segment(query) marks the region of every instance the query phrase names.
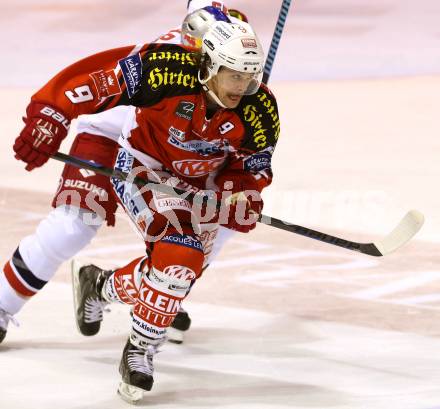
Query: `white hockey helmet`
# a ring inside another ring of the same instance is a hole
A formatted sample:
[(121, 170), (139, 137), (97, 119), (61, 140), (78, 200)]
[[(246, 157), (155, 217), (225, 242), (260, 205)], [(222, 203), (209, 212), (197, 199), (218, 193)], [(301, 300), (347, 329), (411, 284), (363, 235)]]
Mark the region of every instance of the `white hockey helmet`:
[(199, 82), (206, 87), (207, 82), (217, 74), (221, 67), (226, 67), (232, 70), (247, 74), (252, 74), (252, 79), (244, 95), (254, 94), (259, 88), (262, 79), (264, 66), (265, 56), (263, 49), (259, 40), (251, 26), (247, 23), (243, 22), (237, 23), (229, 23), (221, 21), (212, 25), (203, 38), (202, 53), (205, 57), (206, 61), (206, 72), (202, 73), (199, 69)]
[(229, 17), (217, 8), (210, 6), (208, 6), (201, 9), (199, 9), (187, 15), (182, 24), (181, 31), (182, 42), (184, 45), (193, 47), (201, 50), (202, 42), (202, 38), (211, 26), (218, 21), (230, 22)]

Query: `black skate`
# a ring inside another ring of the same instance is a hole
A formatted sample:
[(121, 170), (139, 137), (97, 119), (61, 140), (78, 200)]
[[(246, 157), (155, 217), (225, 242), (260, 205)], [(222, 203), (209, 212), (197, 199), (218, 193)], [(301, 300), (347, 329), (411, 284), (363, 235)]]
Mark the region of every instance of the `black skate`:
[(4, 310), (0, 309), (0, 343), (3, 341), (6, 336), (8, 324), (10, 319), (9, 313), (8, 315)]
[(0, 308), (0, 344), (5, 339), (7, 332), (7, 328), (10, 320), (14, 325), (18, 326), (18, 323), (11, 314), (8, 313), (4, 310)]
[(158, 351), (159, 346), (165, 341), (163, 339), (156, 345), (149, 344), (138, 339), (138, 337), (132, 335), (128, 340), (124, 348), (119, 368), (119, 371), (122, 377), (118, 390), (118, 394), (128, 403), (135, 404), (142, 399), (145, 391), (151, 391), (154, 382), (153, 375), (154, 370), (153, 363), (153, 357)]
[(191, 323), (191, 319), (187, 311), (186, 311), (181, 307), (171, 325), (167, 330), (167, 335), (168, 341), (173, 343), (180, 344), (184, 341), (184, 334), (190, 327)]
[(103, 312), (109, 303), (102, 298), (101, 291), (105, 281), (113, 272), (103, 270), (96, 266), (92, 265), (82, 266), (73, 259), (71, 268), (73, 288), (74, 307), (77, 326), (81, 334), (87, 336), (92, 336), (98, 333), (100, 329), (100, 324), (103, 319)]

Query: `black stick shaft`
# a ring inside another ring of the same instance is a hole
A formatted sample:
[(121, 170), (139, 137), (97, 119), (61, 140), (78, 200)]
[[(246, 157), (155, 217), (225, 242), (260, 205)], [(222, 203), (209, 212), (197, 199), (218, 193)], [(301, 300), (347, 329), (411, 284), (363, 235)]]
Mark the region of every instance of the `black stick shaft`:
[[(267, 216), (262, 214), (259, 218), (259, 222), (270, 226), (306, 237), (322, 242), (373, 256), (383, 256), (373, 243), (359, 243), (350, 241), (305, 227), (287, 222), (273, 217)], [(127, 180), (130, 176), (120, 171), (105, 167), (99, 164), (78, 158), (59, 152), (52, 156), (52, 158), (67, 164), (80, 168), (88, 169), (109, 177), (113, 177), (122, 180)], [(196, 200), (196, 194), (181, 189), (175, 188), (159, 183), (141, 178), (135, 177), (133, 180), (134, 183), (142, 186), (146, 186), (151, 189), (183, 198), (191, 202)], [(218, 208), (222, 203), (217, 203)]]
[(275, 28), (265, 64), (263, 78), (263, 83), (267, 84), (269, 79), (274, 62), (279, 45), (282, 33), (284, 28), (288, 13), (291, 2), (291, 0), (283, 0), (277, 22)]

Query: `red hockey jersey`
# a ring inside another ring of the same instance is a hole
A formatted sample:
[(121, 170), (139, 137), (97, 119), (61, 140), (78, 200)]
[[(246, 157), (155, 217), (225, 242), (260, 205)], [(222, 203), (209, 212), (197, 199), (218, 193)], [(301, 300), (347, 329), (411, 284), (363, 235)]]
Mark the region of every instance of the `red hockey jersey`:
[(204, 189), (213, 187), (206, 184), (210, 180), (218, 182), (232, 175), (239, 176), (243, 186), (255, 186), (255, 180), (260, 191), (272, 181), (271, 158), (280, 130), (280, 122), (275, 98), (268, 88), (262, 85), (256, 94), (243, 97), (238, 107), (234, 109), (219, 109), (210, 120), (206, 120), (207, 106), (206, 96), (198, 80), (198, 55), (191, 50), (175, 45), (154, 43), (140, 47), (127, 47), (111, 50), (88, 57), (64, 69), (33, 96), (33, 100), (45, 102), (59, 109), (70, 120), (80, 115), (101, 112), (118, 105), (130, 105), (137, 107), (135, 119), (124, 136), (123, 145), (130, 147), (134, 153), (145, 154), (159, 162), (167, 169), (191, 185)]

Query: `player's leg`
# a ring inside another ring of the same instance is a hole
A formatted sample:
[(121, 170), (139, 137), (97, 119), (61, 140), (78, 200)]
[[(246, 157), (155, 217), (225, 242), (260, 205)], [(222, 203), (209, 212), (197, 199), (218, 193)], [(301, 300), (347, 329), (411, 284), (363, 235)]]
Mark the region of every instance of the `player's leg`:
[[(133, 311), (132, 330), (121, 360), (120, 369), (122, 380), (120, 391), (121, 395), (130, 401), (135, 400), (138, 393), (150, 390), (153, 384), (153, 357), (165, 339), (168, 329), (175, 318), (182, 302), (187, 295), (193, 282), (201, 273), (204, 256), (198, 238), (190, 228), (184, 228), (184, 237), (191, 238), (193, 247), (181, 245), (166, 238), (172, 236), (181, 236), (178, 232), (172, 229), (167, 231), (167, 235), (153, 245), (149, 261), (142, 266), (140, 286)], [(127, 386), (139, 388), (134, 395), (127, 391)], [(143, 361), (145, 365), (139, 365)], [(142, 361), (141, 357), (147, 358)]]
[[(102, 314), (102, 306), (113, 301), (133, 306), (132, 330), (125, 346), (120, 365), (121, 380), (120, 393), (124, 399), (133, 402), (141, 398), (144, 391), (150, 390), (153, 384), (153, 357), (166, 338), (167, 330), (175, 318), (182, 302), (194, 281), (201, 273), (204, 256), (201, 243), (190, 227), (185, 226), (182, 235), (173, 228), (168, 229), (162, 239), (150, 246), (149, 256), (134, 260), (126, 266), (114, 271), (106, 271), (92, 265), (82, 267), (78, 271), (80, 285), (76, 284), (76, 312), (78, 328), (85, 335), (90, 335), (99, 330), (99, 322), (89, 322), (89, 318)], [(183, 241), (175, 240), (184, 237)]]
[[(91, 225), (84, 223), (84, 218), (91, 213), (71, 206), (60, 206), (50, 212), (48, 216), (39, 223), (35, 232), (22, 240), (12, 256), (6, 263), (0, 273), (0, 310), (10, 315), (14, 315), (20, 311), (26, 302), (42, 290), (58, 269), (62, 262), (67, 260), (87, 245), (96, 234), (100, 224)], [(2, 319), (0, 323), (0, 338), (5, 338), (8, 320)]]
[[(67, 165), (64, 169), (59, 188), (53, 202), (55, 209), (50, 212), (46, 218), (39, 223), (35, 232), (21, 240), (11, 259), (7, 261), (3, 269), (0, 273), (0, 342), (4, 339), (11, 316), (19, 312), (26, 302), (39, 292), (53, 276), (61, 264), (80, 251), (92, 240), (104, 219), (110, 224), (114, 224), (114, 212), (116, 208), (116, 203), (110, 191), (109, 201), (106, 196), (109, 189), (109, 181), (107, 177), (91, 174)], [(112, 164), (116, 146), (113, 142), (89, 135), (81, 135), (76, 138), (70, 153), (79, 157), (103, 161), (107, 166)]]
[[(132, 330), (121, 360), (120, 371), (123, 378), (119, 392), (126, 400), (135, 401), (142, 395), (142, 391), (151, 389), (153, 382), (153, 356), (165, 339), (167, 331), (176, 316), (182, 302), (189, 292), (192, 283), (201, 273), (205, 257), (202, 244), (194, 229), (198, 230), (198, 226), (193, 227), (191, 207), (187, 200), (178, 198), (151, 190), (140, 189), (135, 185), (128, 182), (111, 180), (125, 210), (146, 242), (149, 255), (143, 262), (115, 272), (114, 283), (122, 283), (126, 289), (118, 294), (134, 301), (132, 324)], [(120, 149), (116, 161), (116, 169), (133, 172), (138, 163), (125, 149)], [(162, 181), (170, 177), (169, 173), (158, 171), (155, 176)], [(108, 294), (119, 293), (115, 285)], [(138, 291), (136, 287), (135, 277), (140, 277)], [(134, 277), (131, 283), (129, 279), (130, 273)], [(137, 174), (142, 177), (142, 173)]]

